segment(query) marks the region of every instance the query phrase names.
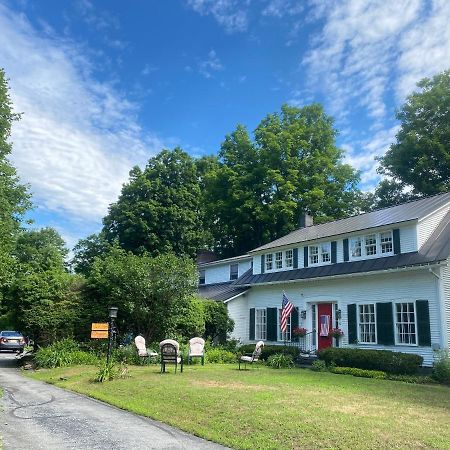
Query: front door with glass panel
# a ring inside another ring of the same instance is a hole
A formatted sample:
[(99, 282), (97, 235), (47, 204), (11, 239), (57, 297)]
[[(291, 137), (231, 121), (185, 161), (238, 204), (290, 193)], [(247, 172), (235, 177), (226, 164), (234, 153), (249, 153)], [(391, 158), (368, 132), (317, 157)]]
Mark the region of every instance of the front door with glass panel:
[(329, 333), (332, 327), (332, 303), (319, 303), (317, 306), (317, 334), (318, 350), (320, 350), (332, 346), (332, 337), (329, 336)]

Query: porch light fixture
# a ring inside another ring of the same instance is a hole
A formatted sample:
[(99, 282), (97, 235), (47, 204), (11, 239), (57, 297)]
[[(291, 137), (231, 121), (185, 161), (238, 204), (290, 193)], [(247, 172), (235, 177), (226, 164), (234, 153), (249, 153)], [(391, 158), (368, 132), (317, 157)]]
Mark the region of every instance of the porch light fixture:
[(306, 310), (302, 310), (300, 314), (301, 319), (306, 319)]
[(116, 307), (110, 307), (108, 308), (109, 314), (109, 318), (113, 319), (117, 318), (118, 312), (118, 308)]
[(336, 316), (337, 320), (340, 320), (341, 318), (341, 309), (337, 309), (336, 312)]

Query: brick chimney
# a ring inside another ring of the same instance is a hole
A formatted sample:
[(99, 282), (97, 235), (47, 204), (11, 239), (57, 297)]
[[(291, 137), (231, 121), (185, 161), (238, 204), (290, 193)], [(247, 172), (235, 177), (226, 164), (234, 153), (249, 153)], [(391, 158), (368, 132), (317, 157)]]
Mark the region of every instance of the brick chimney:
[(301, 212), (299, 218), (299, 223), (298, 221), (299, 228), (305, 228), (313, 225), (313, 217), (308, 214), (304, 212)]

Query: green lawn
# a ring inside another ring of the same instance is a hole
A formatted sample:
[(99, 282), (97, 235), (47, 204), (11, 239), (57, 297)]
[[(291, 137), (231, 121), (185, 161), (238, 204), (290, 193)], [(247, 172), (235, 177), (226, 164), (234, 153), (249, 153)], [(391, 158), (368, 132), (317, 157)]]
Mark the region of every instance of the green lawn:
[(318, 373), (303, 369), (277, 370), (261, 367), (239, 372), (236, 365), (185, 366), (185, 373), (159, 373), (159, 366), (130, 367), (130, 378), (111, 381), (101, 384), (90, 381), (98, 369), (91, 367), (78, 367), (38, 371), (31, 376), (96, 398), (120, 407), (164, 422), (196, 435), (231, 447), (246, 449), (307, 448), (450, 448), (450, 388), (437, 385), (413, 385), (400, 382), (370, 379), (327, 373)]

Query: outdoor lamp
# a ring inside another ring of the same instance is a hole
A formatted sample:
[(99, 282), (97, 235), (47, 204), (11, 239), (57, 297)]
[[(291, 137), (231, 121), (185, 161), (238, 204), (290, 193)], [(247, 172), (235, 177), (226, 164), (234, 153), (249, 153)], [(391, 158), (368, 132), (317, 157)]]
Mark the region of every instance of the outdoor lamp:
[(341, 318), (341, 309), (337, 309), (336, 314), (337, 321), (338, 320), (342, 319)]
[(110, 307), (108, 308), (109, 314), (109, 318), (113, 319), (117, 318), (118, 311), (118, 307)]
[(302, 310), (301, 313), (301, 319), (306, 319), (306, 310)]

